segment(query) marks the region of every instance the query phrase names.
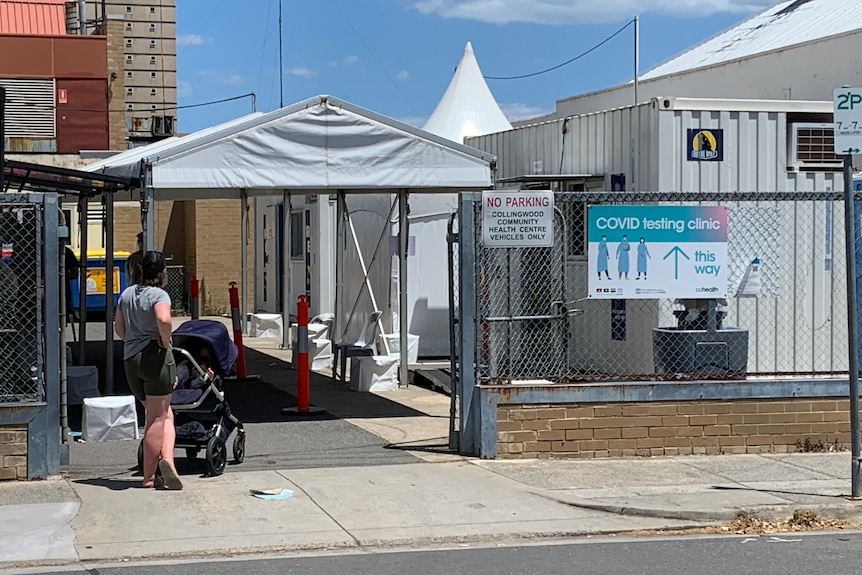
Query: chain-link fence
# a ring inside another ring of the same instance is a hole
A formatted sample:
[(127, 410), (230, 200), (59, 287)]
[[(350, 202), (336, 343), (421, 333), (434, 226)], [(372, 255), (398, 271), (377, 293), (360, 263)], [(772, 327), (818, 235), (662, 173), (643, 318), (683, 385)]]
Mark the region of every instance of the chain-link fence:
[[(585, 192), (555, 194), (554, 246), (549, 248), (484, 248), (482, 242), (480, 202), (474, 202), (475, 231), (476, 369), (480, 383), (538, 379), (565, 382), (819, 376), (846, 374), (848, 363), (844, 206), (839, 193), (753, 193), (713, 194)], [(727, 210), (727, 259), (715, 264), (726, 266), (727, 299), (636, 299), (625, 296), (665, 278), (648, 279), (647, 269), (665, 256), (664, 251), (643, 257), (643, 269), (637, 259), (637, 238), (632, 239), (631, 256), (615, 254), (611, 247), (611, 268), (593, 281), (625, 286), (628, 291), (616, 299), (590, 297), (590, 278), (597, 273), (596, 262), (590, 262), (587, 224), (590, 205), (725, 206)], [(756, 291), (748, 291), (754, 264), (759, 275)], [(616, 262), (625, 257), (625, 275)]]
[(171, 299), (172, 312), (179, 314), (187, 314), (189, 310), (189, 286), (186, 274), (185, 266), (177, 265), (166, 266), (165, 282), (163, 287), (169, 295)]
[(41, 401), (44, 397), (43, 376), (43, 352), (41, 328), (43, 321), (40, 280), (42, 261), (41, 228), (42, 222), (42, 205), (6, 202), (0, 196), (0, 403)]

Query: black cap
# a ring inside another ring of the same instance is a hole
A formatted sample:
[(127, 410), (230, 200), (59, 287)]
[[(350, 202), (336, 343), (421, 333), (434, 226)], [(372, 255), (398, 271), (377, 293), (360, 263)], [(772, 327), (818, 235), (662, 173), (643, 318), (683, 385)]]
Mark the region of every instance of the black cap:
[(144, 280), (155, 279), (166, 267), (164, 254), (162, 252), (154, 250), (155, 251), (149, 251), (144, 254), (141, 266)]

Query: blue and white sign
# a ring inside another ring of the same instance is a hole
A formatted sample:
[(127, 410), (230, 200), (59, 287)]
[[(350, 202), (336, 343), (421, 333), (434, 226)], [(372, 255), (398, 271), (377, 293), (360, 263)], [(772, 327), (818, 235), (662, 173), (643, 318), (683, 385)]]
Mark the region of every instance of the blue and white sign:
[(589, 207), (588, 218), (589, 297), (599, 299), (701, 299), (724, 298), (728, 289), (727, 255), (727, 209), (722, 206), (659, 206), (603, 205)]

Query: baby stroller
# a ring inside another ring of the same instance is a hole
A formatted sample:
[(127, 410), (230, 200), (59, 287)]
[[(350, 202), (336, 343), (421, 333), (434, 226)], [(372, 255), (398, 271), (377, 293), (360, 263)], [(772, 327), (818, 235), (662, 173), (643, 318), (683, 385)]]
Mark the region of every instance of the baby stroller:
[[(245, 452), (245, 433), (243, 425), (232, 413), (222, 390), (222, 379), (231, 372), (238, 354), (236, 346), (230, 338), (227, 328), (221, 322), (210, 320), (190, 320), (179, 326), (172, 334), (173, 351), (177, 365), (187, 362), (191, 378), (199, 384), (192, 388), (178, 387), (173, 393), (171, 404), (175, 418), (176, 439), (175, 447), (185, 449), (188, 461), (196, 460), (201, 450), (205, 449), (207, 475), (216, 476), (223, 473), (227, 463), (227, 443), (232, 432), (236, 430), (232, 447), (234, 463), (243, 463)], [(206, 369), (200, 365), (202, 356), (209, 356), (214, 377), (208, 377)], [(142, 469), (143, 457), (143, 440), (138, 448), (138, 463)]]

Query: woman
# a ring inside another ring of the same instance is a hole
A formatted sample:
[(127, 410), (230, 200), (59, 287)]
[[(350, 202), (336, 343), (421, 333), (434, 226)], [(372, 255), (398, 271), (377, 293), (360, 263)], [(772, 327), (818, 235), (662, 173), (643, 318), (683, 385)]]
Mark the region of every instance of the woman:
[[(161, 287), (164, 281), (165, 257), (160, 251), (148, 251), (142, 258), (140, 283), (126, 288), (120, 297), (115, 318), (115, 330), (120, 339), (124, 341), (124, 364), (127, 380), (132, 393), (145, 405), (146, 423), (143, 444), (143, 487), (164, 487), (168, 489), (182, 489), (182, 483), (176, 471), (173, 456), (175, 439), (174, 416), (169, 404), (176, 379), (176, 367), (170, 345), (172, 328), (170, 296)], [(157, 467), (162, 478), (156, 479)]]
[(645, 280), (647, 279), (647, 259), (652, 259), (648, 249), (645, 244), (645, 240), (642, 236), (637, 247), (637, 271), (638, 275), (636, 280), (639, 280), (642, 273)]
[(618, 269), (619, 279), (623, 279), (623, 274), (627, 280), (630, 267), (629, 258), (630, 246), (626, 235), (622, 235), (622, 240), (618, 245), (616, 252), (616, 256), (618, 263)]

